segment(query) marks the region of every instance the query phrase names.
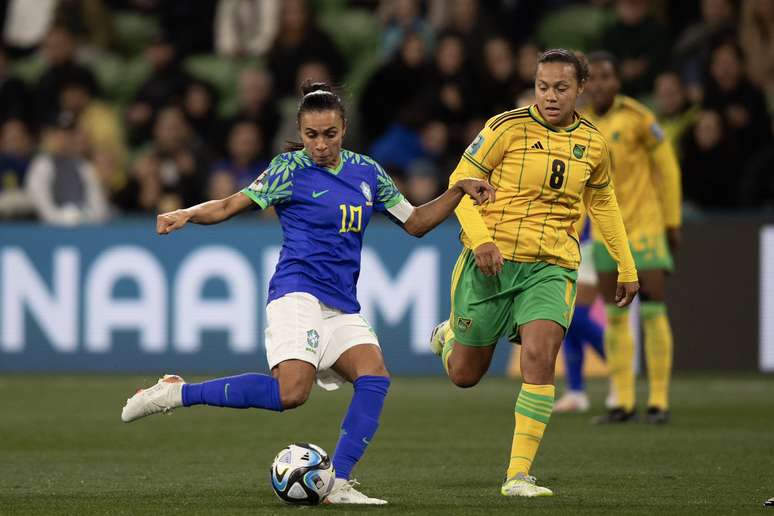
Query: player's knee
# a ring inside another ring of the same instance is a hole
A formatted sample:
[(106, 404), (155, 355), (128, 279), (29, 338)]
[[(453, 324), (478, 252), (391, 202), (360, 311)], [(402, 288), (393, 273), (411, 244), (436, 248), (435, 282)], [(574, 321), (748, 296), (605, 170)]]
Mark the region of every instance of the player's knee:
[(469, 371), (463, 370), (457, 371), (452, 368), (449, 372), (449, 376), (452, 382), (457, 386), (461, 388), (469, 388), (475, 386), (481, 380), (481, 375), (476, 373), (475, 371)]
[(304, 404), (307, 400), (310, 393), (310, 389), (302, 383), (295, 383), (295, 384), (287, 386), (280, 385), (280, 397), (283, 409), (286, 410), (296, 408)]

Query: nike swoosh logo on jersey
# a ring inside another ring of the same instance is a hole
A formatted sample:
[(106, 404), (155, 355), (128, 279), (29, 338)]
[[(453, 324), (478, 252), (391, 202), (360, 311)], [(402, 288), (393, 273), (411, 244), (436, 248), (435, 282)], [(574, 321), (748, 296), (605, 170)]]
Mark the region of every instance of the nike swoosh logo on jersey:
[(317, 192), (313, 192), (312, 195), (313, 198), (317, 198), (327, 193), (328, 193), (329, 190), (323, 190), (325, 191)]

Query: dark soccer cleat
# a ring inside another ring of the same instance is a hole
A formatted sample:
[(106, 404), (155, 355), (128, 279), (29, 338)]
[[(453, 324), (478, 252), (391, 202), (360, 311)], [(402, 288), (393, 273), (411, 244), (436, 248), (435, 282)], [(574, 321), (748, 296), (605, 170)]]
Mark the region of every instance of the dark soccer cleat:
[(591, 420), (595, 424), (612, 424), (632, 422), (638, 422), (638, 416), (635, 410), (627, 411), (620, 407), (617, 407), (610, 410), (605, 414), (596, 417)]
[(669, 410), (665, 410), (654, 406), (650, 406), (652, 407), (648, 407), (647, 412), (645, 418), (645, 422), (651, 424), (664, 424), (669, 423), (670, 419), (670, 414)]

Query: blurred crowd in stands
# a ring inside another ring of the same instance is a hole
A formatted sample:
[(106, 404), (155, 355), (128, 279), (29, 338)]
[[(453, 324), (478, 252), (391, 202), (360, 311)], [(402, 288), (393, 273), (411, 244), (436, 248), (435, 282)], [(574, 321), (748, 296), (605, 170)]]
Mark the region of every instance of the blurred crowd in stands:
[(529, 103), (538, 51), (551, 47), (610, 51), (620, 59), (623, 91), (653, 107), (681, 159), (685, 202), (693, 210), (774, 209), (774, 151), (771, 115), (774, 111), (774, 0), (588, 0), (195, 0), (0, 0), (0, 219), (35, 219), (65, 225), (103, 221), (126, 214), (152, 214), (231, 194), (255, 178), (288, 140), (296, 140), (297, 87), (305, 79), (333, 81), (348, 106), (347, 148), (373, 156), (389, 171), (414, 203), (424, 202), (442, 190), (462, 151), (490, 116)]

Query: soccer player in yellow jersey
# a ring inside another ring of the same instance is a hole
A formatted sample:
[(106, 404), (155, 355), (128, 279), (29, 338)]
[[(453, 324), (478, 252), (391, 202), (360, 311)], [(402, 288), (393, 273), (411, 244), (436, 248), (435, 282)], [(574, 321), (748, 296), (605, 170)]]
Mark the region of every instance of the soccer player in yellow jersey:
[[(586, 93), (590, 102), (586, 115), (609, 141), (613, 162), (613, 179), (617, 196), (642, 286), (640, 293), (640, 314), (644, 331), (644, 341), (650, 389), (646, 421), (653, 423), (666, 423), (669, 418), (668, 389), (671, 372), (673, 339), (665, 308), (665, 275), (673, 266), (670, 248), (676, 246), (680, 239), (681, 212), (680, 207), (680, 170), (670, 143), (666, 139), (653, 113), (637, 101), (619, 94), (620, 82), (615, 57), (605, 52), (589, 54), (590, 78)], [(598, 272), (600, 289), (607, 305), (608, 326), (605, 335), (606, 355), (618, 406), (596, 420), (602, 424), (636, 420), (633, 360), (634, 349), (627, 309), (615, 306), (616, 274), (615, 264), (600, 241), (594, 243), (594, 262)], [(595, 240), (603, 236), (597, 232)]]
[(529, 472), (552, 411), (554, 396), (554, 371), (557, 353), (573, 314), (577, 270), (580, 259), (578, 239), (574, 226), (580, 214), (582, 199), (619, 266), (616, 300), (620, 308), (629, 305), (638, 290), (637, 274), (610, 178), (610, 164), (608, 146), (599, 131), (575, 112), (576, 101), (587, 78), (588, 66), (569, 50), (554, 49), (540, 56), (535, 81), (536, 104), (492, 117), (465, 152), (449, 181), (462, 177), (486, 178), (496, 188), (497, 200), (481, 207), (462, 201), (455, 212), (461, 224), (464, 249), (455, 266), (452, 279), (452, 311), (449, 320), (438, 325), (431, 339), (431, 347), (440, 355), (451, 381), (462, 388), (474, 386), (488, 370), (497, 341), (503, 336), (522, 345), (521, 364), (523, 383), (515, 408), (515, 427), (509, 465), (501, 493), (506, 496), (551, 496), (552, 490), (538, 485)]

